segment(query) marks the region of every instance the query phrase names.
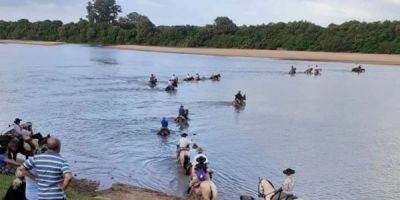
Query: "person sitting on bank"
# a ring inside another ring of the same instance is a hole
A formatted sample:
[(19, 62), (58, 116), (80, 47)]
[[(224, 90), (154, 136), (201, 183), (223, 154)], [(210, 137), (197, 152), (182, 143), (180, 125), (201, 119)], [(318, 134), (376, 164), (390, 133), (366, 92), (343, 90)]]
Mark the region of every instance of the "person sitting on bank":
[(279, 188), (271, 199), (275, 198), (274, 197), (274, 196), (278, 196), (277, 200), (278, 199), (286, 199), (293, 196), (294, 180), (293, 174), (294, 176), (295, 172), (296, 171), (290, 168), (285, 169), (283, 172), (286, 176), (281, 188)]

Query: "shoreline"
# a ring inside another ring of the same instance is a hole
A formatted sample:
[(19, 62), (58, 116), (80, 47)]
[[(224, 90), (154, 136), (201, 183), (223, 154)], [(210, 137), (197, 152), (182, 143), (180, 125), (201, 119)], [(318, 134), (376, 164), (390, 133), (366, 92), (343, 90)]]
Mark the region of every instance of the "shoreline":
[[(74, 179), (71, 184), (69, 188), (66, 192), (67, 198), (75, 200), (184, 200), (184, 198), (175, 197), (162, 192), (149, 189), (126, 184), (117, 183), (113, 184), (110, 188), (103, 190), (98, 190), (99, 182), (86, 179)], [(0, 174), (0, 180), (4, 180), (0, 182), (0, 199), (4, 198), (4, 196), (11, 185), (16, 176), (12, 175), (8, 175)]]
[[(184, 54), (201, 55), (222, 56), (243, 57), (266, 58), (288, 60), (310, 61), (333, 62), (340, 62), (356, 64), (372, 64), (383, 65), (400, 66), (400, 55), (380, 54), (351, 53), (331, 52), (322, 52), (300, 51), (278, 50), (243, 49), (233, 49), (211, 48), (197, 48), (175, 47), (149, 46), (133, 45), (111, 45), (102, 47), (122, 50), (145, 51), (150, 52), (171, 53)], [(43, 41), (21, 40), (0, 40), (0, 44), (19, 44), (32, 45), (55, 46), (69, 43), (54, 41)]]
[(207, 48), (195, 48), (173, 47), (147, 46), (133, 45), (112, 45), (104, 47), (123, 50), (146, 51), (152, 52), (171, 53), (185, 54), (204, 55), (223, 56), (246, 57), (267, 58), (289, 60), (311, 61), (334, 62), (341, 62), (357, 64), (357, 63), (364, 64), (398, 65), (400, 66), (400, 55), (380, 54), (351, 53), (322, 52), (300, 51), (276, 50), (241, 49), (229, 49)]
[(53, 46), (65, 44), (64, 42), (50, 41), (42, 41), (24, 40), (0, 40), (0, 44), (19, 44), (34, 45), (51, 46)]

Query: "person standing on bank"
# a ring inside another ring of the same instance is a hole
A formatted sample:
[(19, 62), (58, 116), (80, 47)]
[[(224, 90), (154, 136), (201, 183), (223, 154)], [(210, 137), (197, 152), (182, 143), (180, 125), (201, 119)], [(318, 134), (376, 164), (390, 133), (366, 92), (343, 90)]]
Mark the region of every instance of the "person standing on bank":
[[(60, 155), (61, 147), (61, 142), (56, 138), (52, 137), (47, 140), (47, 145), (48, 149), (45, 153), (37, 155), (27, 160), (23, 163), (22, 171), (24, 175), (38, 182), (38, 194), (39, 200), (65, 200), (66, 196), (64, 191), (68, 188), (72, 180), (72, 174), (67, 161)], [(36, 168), (37, 176), (35, 176), (28, 170), (31, 170)]]

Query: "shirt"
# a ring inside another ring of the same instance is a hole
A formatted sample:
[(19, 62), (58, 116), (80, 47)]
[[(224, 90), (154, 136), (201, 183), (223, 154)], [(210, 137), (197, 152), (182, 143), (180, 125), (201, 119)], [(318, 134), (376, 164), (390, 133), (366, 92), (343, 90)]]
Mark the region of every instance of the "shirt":
[(21, 129), (20, 125), (16, 124), (13, 125), (13, 126), (15, 133), (16, 137), (17, 136), (21, 135)]
[(35, 168), (38, 174), (38, 196), (40, 200), (60, 200), (65, 198), (65, 194), (63, 190), (59, 188), (59, 184), (63, 182), (63, 175), (67, 173), (72, 173), (67, 162), (58, 152), (49, 151), (48, 152), (34, 156), (35, 157), (30, 158), (23, 163), (23, 165), (26, 169), (31, 170)]
[[(25, 195), (27, 199), (28, 200), (38, 200), (38, 186), (37, 182), (33, 180), (28, 177), (25, 178), (26, 182)], [(38, 175), (35, 169), (33, 169), (30, 171), (32, 175), (36, 176)]]
[(168, 126), (168, 121), (166, 120), (162, 120), (161, 122), (162, 128), (167, 128)]
[(287, 176), (287, 177), (284, 181), (283, 185), (282, 186), (282, 191), (287, 194), (292, 194), (294, 185), (294, 181), (293, 176)]
[(4, 168), (6, 165), (6, 161), (5, 163), (6, 156), (4, 155), (0, 155), (0, 168)]
[(189, 139), (185, 137), (181, 137), (179, 140), (179, 147), (182, 148), (186, 148), (189, 144), (190, 146), (191, 142), (190, 139)]

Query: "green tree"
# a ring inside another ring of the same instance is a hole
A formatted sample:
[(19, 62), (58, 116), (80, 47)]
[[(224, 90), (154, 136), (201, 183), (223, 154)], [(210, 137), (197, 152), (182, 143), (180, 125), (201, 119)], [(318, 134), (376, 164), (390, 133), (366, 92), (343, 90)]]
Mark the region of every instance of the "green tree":
[(235, 33), (238, 29), (238, 28), (234, 22), (230, 19), (227, 17), (217, 17), (214, 21), (214, 29), (217, 34), (231, 34)]
[(114, 23), (117, 18), (119, 13), (121, 12), (121, 8), (120, 6), (116, 4), (115, 0), (93, 0), (88, 2), (86, 9), (87, 9), (87, 17), (90, 23), (102, 23), (109, 24)]

